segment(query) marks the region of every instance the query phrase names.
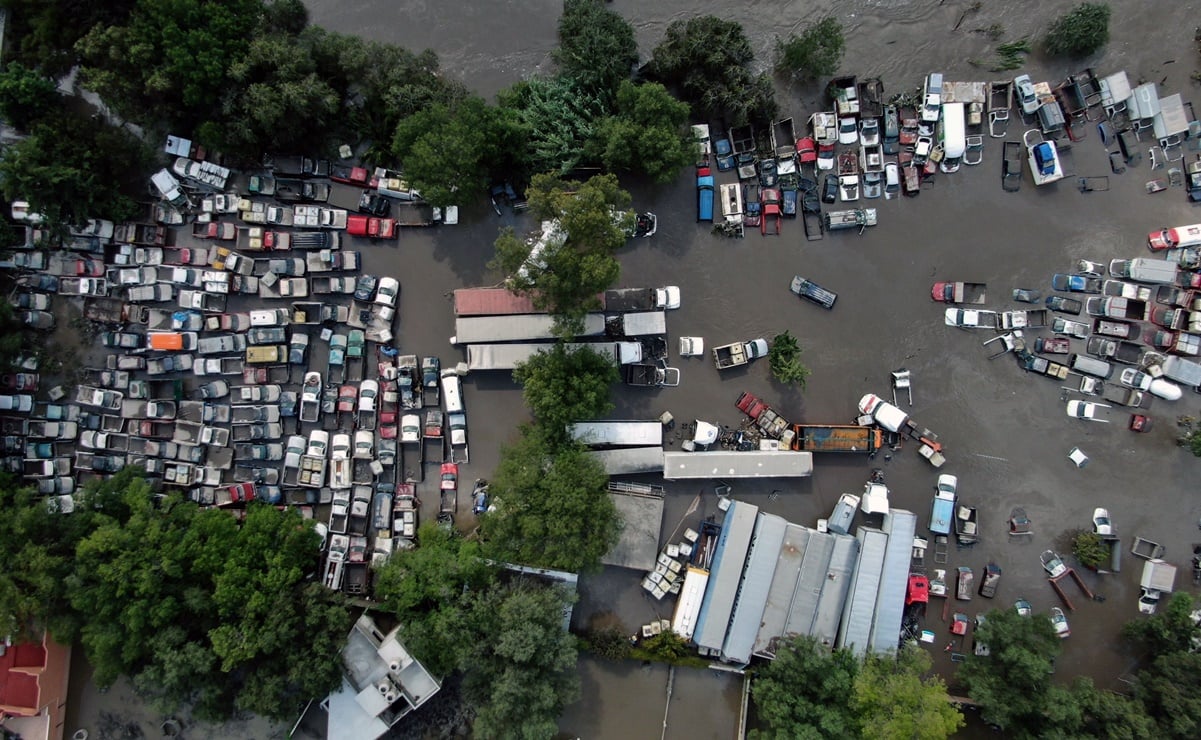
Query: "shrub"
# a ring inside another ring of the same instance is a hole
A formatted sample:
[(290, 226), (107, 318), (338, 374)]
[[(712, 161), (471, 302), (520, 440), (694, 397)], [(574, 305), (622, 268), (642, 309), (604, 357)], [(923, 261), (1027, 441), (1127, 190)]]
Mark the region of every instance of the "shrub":
[(1082, 565), (1091, 569), (1095, 569), (1109, 559), (1110, 553), (1099, 535), (1093, 532), (1085, 531), (1079, 531), (1072, 540), (1073, 553)]
[(1109, 39), (1108, 25), (1111, 13), (1110, 7), (1103, 3), (1082, 3), (1066, 14), (1058, 18), (1049, 28), (1045, 38), (1045, 44), (1048, 52), (1053, 55), (1082, 56), (1094, 53), (1105, 45)]
[(786, 40), (776, 39), (776, 69), (778, 73), (789, 75), (796, 79), (811, 80), (821, 76), (831, 75), (837, 70), (845, 49), (845, 42), (841, 24), (833, 17), (828, 17), (808, 26), (800, 35), (792, 34)]

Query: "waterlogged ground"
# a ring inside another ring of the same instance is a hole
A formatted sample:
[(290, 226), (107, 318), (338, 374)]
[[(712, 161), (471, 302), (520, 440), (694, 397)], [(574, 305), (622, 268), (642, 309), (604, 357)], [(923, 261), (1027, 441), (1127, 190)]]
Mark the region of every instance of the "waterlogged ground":
[[(1014, 286), (1049, 290), (1050, 275), (1085, 257), (1097, 260), (1145, 255), (1145, 234), (1154, 227), (1199, 221), (1180, 190), (1146, 195), (1147, 161), (1110, 180), (1110, 191), (1080, 194), (1069, 181), (1036, 190), (1027, 177), (1019, 194), (1000, 189), (1000, 140), (988, 139), (983, 164), (937, 180), (917, 198), (876, 202), (881, 224), (861, 236), (844, 233), (805, 243), (799, 222), (788, 221), (779, 238), (720, 239), (695, 223), (695, 190), (687, 172), (668, 188), (631, 187), (636, 205), (660, 216), (659, 234), (624, 250), (623, 285), (679, 284), (684, 306), (668, 320), (672, 336), (703, 335), (710, 346), (788, 329), (800, 339), (812, 374), (804, 393), (782, 388), (769, 379), (765, 363), (719, 376), (708, 359), (675, 359), (683, 375), (681, 387), (648, 392), (618, 391), (615, 418), (653, 418), (668, 409), (678, 418), (738, 423), (734, 400), (742, 389), (758, 394), (794, 421), (848, 423), (863, 392), (888, 393), (888, 371), (904, 365), (914, 372), (914, 419), (939, 434), (964, 502), (979, 506), (983, 539), (973, 550), (951, 551), (947, 568), (998, 563), (1005, 571), (997, 599), (951, 605), (969, 616), (1024, 596), (1043, 612), (1058, 602), (1041, 575), (1038, 554), (1060, 543), (1066, 530), (1088, 526), (1094, 506), (1108, 507), (1126, 544), (1138, 533), (1167, 545), (1167, 558), (1183, 567), (1177, 587), (1190, 588), (1185, 568), (1201, 515), (1201, 503), (1186, 495), (1201, 463), (1173, 445), (1177, 414), (1201, 415), (1201, 397), (1191, 393), (1175, 404), (1154, 402), (1155, 431), (1143, 436), (1125, 431), (1126, 414), (1112, 409), (1109, 424), (1088, 424), (1066, 418), (1058, 383), (1022, 373), (1008, 357), (989, 362), (982, 336), (943, 327), (941, 306), (928, 300), (929, 283), (941, 278), (987, 282), (991, 308), (1012, 307), (1006, 299)], [(882, 76), (888, 92), (915, 87), (927, 71), (943, 70), (949, 80), (1001, 78), (968, 62), (991, 57), (992, 42), (972, 29), (1001, 25), (1005, 41), (1032, 34), (1073, 3), (989, 4), (972, 13), (967, 2), (741, 3), (619, 2), (609, 5), (632, 21), (645, 59), (670, 21), (708, 12), (741, 22), (763, 59), (777, 37), (829, 12), (843, 20), (848, 40), (845, 71)], [(313, 22), (331, 29), (438, 51), (445, 69), (487, 96), (527, 74), (547, 70), (561, 4), (555, 0), (443, 3), (309, 0)], [(566, 711), (560, 728), (570, 737), (730, 737), (737, 730), (739, 679), (707, 670), (677, 672), (669, 705), (664, 666), (613, 665), (583, 659), (583, 698)], [(461, 357), (446, 341), (453, 331), (449, 294), (456, 287), (495, 284), (501, 277), (485, 269), (498, 226), (515, 222), (482, 206), (468, 206), (458, 227), (405, 233), (395, 247), (363, 246), (367, 271), (397, 276), (402, 282), (400, 343), (407, 353), (439, 354), (445, 364)], [(1160, 93), (1197, 97), (1189, 75), (1199, 66), (1192, 41), (1196, 3), (1115, 3), (1112, 42), (1102, 55), (1071, 64), (1029, 64), (1034, 79), (1058, 79), (1088, 64), (1102, 74), (1124, 68), (1133, 80), (1162, 81)], [(858, 492), (873, 466), (883, 467), (894, 505), (918, 512), (920, 528), (927, 524), (935, 471), (907, 445), (891, 458), (818, 457), (814, 477), (800, 482), (735, 483), (735, 496), (809, 526), (828, 513), (842, 491)], [(1101, 685), (1120, 689), (1136, 658), (1117, 639), (1120, 624), (1135, 617), (1140, 561), (1126, 554), (1122, 575), (1084, 576), (1106, 602), (1089, 602), (1073, 591), (1072, 634), (1057, 665), (1060, 679), (1091, 674)], [(463, 478), (487, 477), (524, 411), (518, 389), (501, 374), (476, 374), (465, 381), (473, 453)], [(612, 570), (584, 580), (576, 620), (581, 626), (597, 615), (631, 630), (655, 617), (670, 617), (672, 604), (644, 598), (635, 572)], [(711, 484), (668, 484), (663, 536), (716, 510)], [(158, 715), (135, 712), (129, 697), (80, 692), (68, 727), (95, 726), (104, 711), (139, 717), (157, 731)], [(832, 313), (798, 301), (786, 288), (798, 272), (840, 294)], [(925, 625), (939, 635), (931, 649), (937, 669), (955, 685), (941, 605), (934, 603)], [(1105, 155), (1094, 131), (1074, 150), (1079, 175), (1110, 175)], [(781, 92), (781, 110), (801, 120), (819, 107), (815, 90), (787, 88)], [(1009, 540), (1005, 519), (1015, 505), (1025, 506), (1036, 526), (1033, 538)], [(1088, 468), (1076, 469), (1065, 456), (1077, 444), (1093, 458)], [(1008, 138), (1019, 139), (1023, 127), (1015, 122)], [(684, 518), (698, 493), (699, 510)]]

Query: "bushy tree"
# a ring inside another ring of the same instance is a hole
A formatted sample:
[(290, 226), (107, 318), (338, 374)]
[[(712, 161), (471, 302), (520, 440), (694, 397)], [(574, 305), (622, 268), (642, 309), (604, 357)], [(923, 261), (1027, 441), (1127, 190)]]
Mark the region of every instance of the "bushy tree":
[(769, 352), (769, 363), (773, 377), (778, 381), (785, 384), (794, 384), (803, 389), (810, 373), (809, 369), (800, 362), (801, 349), (796, 339), (788, 330), (774, 337)]
[(523, 386), (523, 399), (545, 435), (554, 442), (567, 439), (566, 426), (577, 421), (602, 418), (614, 408), (610, 398), (611, 386), (619, 380), (619, 373), (611, 359), (586, 348), (570, 348), (558, 342), (548, 350), (537, 353), (514, 370), (514, 379)]
[(929, 655), (921, 649), (907, 647), (896, 654), (868, 654), (855, 678), (853, 695), (850, 704), (859, 721), (864, 740), (945, 740), (965, 725), (963, 714), (949, 703), (946, 685), (940, 677), (923, 678), (930, 670), (932, 664)]
[(1160, 655), (1138, 673), (1135, 688), (1135, 695), (1146, 707), (1149, 714), (1158, 724), (1158, 737), (1182, 740), (1201, 736), (1201, 654), (1193, 652), (1177, 652)]
[(596, 150), (598, 159), (610, 170), (643, 173), (662, 184), (673, 181), (680, 170), (694, 162), (696, 149), (695, 140), (683, 133), (689, 107), (672, 97), (663, 86), (656, 83), (636, 84), (625, 80), (618, 91), (615, 114), (602, 120), (597, 126), (591, 148)]
[(632, 68), (639, 61), (633, 26), (620, 15), (608, 9), (598, 0), (565, 0), (559, 23), (559, 47), (551, 53), (563, 75), (573, 80), (583, 89), (595, 92), (611, 99), (620, 84), (630, 78)]
[(968, 690), (968, 695), (983, 706), (982, 716), (1005, 731), (1012, 733), (1036, 732), (1047, 709), (1053, 663), (1062, 647), (1046, 615), (1022, 616), (1013, 609), (989, 611), (986, 621), (977, 628), (976, 639), (989, 646), (989, 656), (968, 655), (957, 676)]
[(483, 519), (481, 527), (490, 555), (495, 559), (574, 572), (596, 570), (603, 555), (616, 544), (621, 526), (616, 509), (606, 490), (608, 478), (599, 462), (582, 446), (570, 443), (555, 447), (535, 427), (523, 427), (517, 443), (502, 448), (500, 461), (489, 487), (496, 510)]
[(35, 70), (26, 67), (17, 62), (10, 62), (0, 74), (0, 115), (17, 129), (27, 131), (31, 123), (40, 119), (57, 108), (59, 95), (56, 83)]
[(1079, 5), (1053, 22), (1045, 35), (1045, 44), (1049, 53), (1056, 55), (1084, 56), (1096, 52), (1108, 43), (1109, 37), (1108, 25), (1111, 13), (1109, 5), (1105, 3), (1090, 3), (1086, 2)]
[(626, 210), (630, 201), (629, 194), (620, 188), (614, 175), (596, 176), (583, 183), (563, 180), (549, 175), (537, 175), (526, 192), (531, 210), (540, 221), (552, 221), (557, 234), (544, 236), (545, 245), (537, 259), (538, 264), (522, 270), (531, 254), (533, 244), (519, 239), (511, 229), (503, 231), (495, 243), (496, 255), (491, 265), (508, 276), (510, 286), (517, 291), (531, 296), (535, 306), (555, 315), (562, 336), (572, 336), (577, 333), (587, 312), (599, 308), (598, 294), (613, 284), (621, 272), (614, 252), (626, 243), (635, 217)]
[(736, 125), (752, 121), (770, 121), (778, 111), (771, 80), (765, 74), (753, 75), (748, 67), (754, 58), (753, 50), (740, 24), (713, 16), (700, 16), (671, 22), (663, 39), (655, 49), (647, 71), (652, 77), (677, 90), (692, 107), (694, 116), (704, 119), (725, 117)]
[(1193, 595), (1182, 591), (1173, 594), (1162, 604), (1154, 615), (1129, 621), (1123, 625), (1122, 635), (1151, 656), (1165, 655), (1170, 653), (1188, 651), (1192, 649), (1195, 641), (1201, 640), (1201, 628), (1194, 621), (1191, 616), (1197, 605)]
[(1110, 558), (1110, 550), (1097, 533), (1089, 531), (1080, 531), (1072, 538), (1073, 554), (1083, 566), (1095, 569)]
[(96, 92), (122, 117), (145, 124), (161, 122), (188, 129), (200, 123), (217, 107), (227, 87), (229, 63), (243, 56), (262, 17), (262, 0), (138, 0), (126, 24), (97, 24), (76, 45), (82, 56), (81, 83)]
[(483, 558), (479, 541), (466, 539), (453, 529), (445, 529), (432, 522), (425, 522), (418, 530), (419, 548), (395, 552), (376, 574), (374, 588), (375, 598), (399, 619), (405, 644), (435, 675), (446, 676), (457, 667), (463, 654), (471, 652), (476, 638), (471, 633), (467, 615), (478, 594), (493, 582), (495, 569)]
[(822, 76), (832, 75), (839, 67), (845, 48), (845, 41), (841, 24), (834, 18), (829, 16), (809, 25), (799, 35), (791, 33), (787, 39), (777, 39), (775, 67), (778, 73), (787, 75), (799, 80), (812, 80)]
[(487, 193), (492, 174), (510, 171), (516, 162), (511, 153), (525, 149), (525, 131), (513, 110), (488, 106), (479, 96), (470, 96), (450, 104), (436, 103), (402, 120), (398, 126), (393, 141), (392, 153), (403, 163), (406, 176), (431, 204), (441, 207), (473, 200)]
[(584, 88), (570, 77), (560, 76), (550, 78), (536, 77), (523, 81), (498, 94), (498, 105), (514, 111), (529, 136), (523, 172), (519, 175), (546, 173), (562, 176), (582, 165), (586, 145), (593, 136), (595, 125), (608, 113), (608, 104), (601, 94)]
[(67, 74), (80, 60), (74, 44), (95, 26), (124, 25), (138, 0), (108, 0), (104, 2), (89, 0), (0, 0), (0, 5), (8, 10), (5, 38), (5, 56), (31, 68), (36, 68), (53, 78)]
[(1147, 713), (1141, 701), (1124, 695), (1097, 689), (1090, 678), (1080, 677), (1067, 687), (1055, 685), (1050, 687), (1044, 724), (1032, 736), (1072, 738), (1076, 737), (1105, 738), (1149, 738), (1158, 736), (1156, 723)]
[(550, 586), (524, 578), (516, 578), (496, 585), (478, 599), (472, 610), (473, 645), (465, 653), (460, 667), (465, 671), (464, 690), (476, 711), (474, 734), (478, 737), (515, 738), (544, 738), (556, 735), (558, 718), (564, 707), (579, 696), (579, 679), (576, 670), (577, 651), (574, 638), (563, 625), (563, 613), (575, 598), (559, 586)]
[(766, 731), (752, 730), (751, 737), (756, 739), (779, 738), (833, 739), (854, 737), (859, 734), (859, 720), (849, 706), (860, 664), (848, 649), (832, 650), (808, 636), (794, 636), (783, 641), (777, 649), (775, 659), (763, 667), (754, 678), (751, 689), (757, 715), (767, 727)]

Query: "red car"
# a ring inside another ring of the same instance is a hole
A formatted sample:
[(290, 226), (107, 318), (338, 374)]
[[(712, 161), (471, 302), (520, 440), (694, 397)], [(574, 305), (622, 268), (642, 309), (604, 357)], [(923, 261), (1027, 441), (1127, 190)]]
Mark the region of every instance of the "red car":
[(453, 491), (457, 492), (458, 472), (458, 467), (457, 463), (450, 462), (441, 464), (441, 473), (440, 490), (445, 491)]
[(382, 439), (395, 439), (398, 434), (398, 421), (397, 414), (393, 411), (384, 411), (379, 414), (379, 434)]
[(358, 386), (347, 384), (341, 386), (338, 393), (337, 410), (340, 413), (355, 413), (356, 409), (358, 392)]
[(814, 163), (817, 159), (817, 151), (815, 142), (813, 138), (807, 136), (797, 140), (796, 144), (796, 148), (799, 160), (801, 164)]
[(37, 390), (40, 378), (38, 374), (34, 373), (15, 373), (11, 374), (0, 375), (0, 389), (7, 391), (32, 391)]
[(230, 503), (246, 503), (255, 499), (256, 495), (256, 484), (252, 482), (244, 482), (229, 486), (226, 490), (228, 494)]
[(337, 165), (332, 168), (329, 176), (331, 181), (352, 185), (367, 185), (369, 181), (369, 174), (366, 168), (360, 167), (352, 167), (341, 165)]
[(353, 214), (348, 217), (347, 224), (347, 234), (354, 236), (358, 236), (376, 239), (386, 239), (395, 238), (397, 234), (397, 223), (395, 219)]
[(80, 259), (74, 261), (74, 269), (73, 271), (76, 276), (87, 277), (101, 277), (105, 275), (105, 267), (103, 263), (88, 259)]

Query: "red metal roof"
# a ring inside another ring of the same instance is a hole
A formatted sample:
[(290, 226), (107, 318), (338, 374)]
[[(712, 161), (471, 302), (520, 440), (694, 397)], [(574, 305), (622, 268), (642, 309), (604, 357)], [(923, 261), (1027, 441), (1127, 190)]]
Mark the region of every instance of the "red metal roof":
[(0, 708), (11, 713), (21, 715), (33, 715), (38, 712), (40, 701), (39, 675), (46, 665), (46, 650), (42, 645), (27, 643), (10, 647), (0, 659)]

